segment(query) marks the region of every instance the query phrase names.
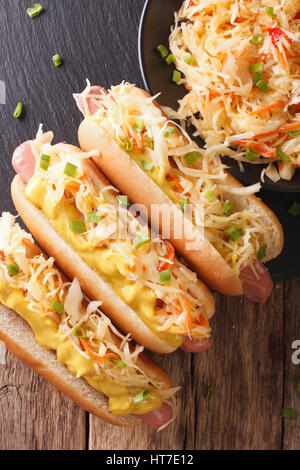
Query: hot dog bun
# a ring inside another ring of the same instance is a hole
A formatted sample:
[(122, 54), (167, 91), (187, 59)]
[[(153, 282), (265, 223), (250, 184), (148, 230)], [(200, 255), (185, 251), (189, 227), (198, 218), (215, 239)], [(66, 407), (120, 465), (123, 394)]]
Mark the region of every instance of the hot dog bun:
[[(87, 117), (80, 125), (78, 135), (81, 148), (86, 151), (94, 149), (99, 150), (99, 156), (92, 157), (94, 161), (114, 184), (135, 203), (144, 204), (151, 215), (151, 204), (162, 205), (162, 214), (161, 221), (170, 216), (171, 221), (182, 215), (181, 209), (172, 202), (164, 192), (112, 138), (95, 122)], [(243, 294), (242, 281), (208, 240), (203, 237), (193, 223), (186, 221), (185, 237), (179, 239), (174, 237), (174, 224), (171, 223), (170, 239), (178, 251), (187, 259), (189, 263), (209, 287), (227, 295), (235, 296)], [(235, 204), (238, 210), (251, 209), (258, 215), (264, 217), (266, 226), (270, 227), (270, 233), (272, 237), (272, 244), (268, 249), (268, 257), (265, 262), (278, 256), (282, 250), (284, 241), (283, 231), (280, 223), (274, 213), (259, 199), (253, 195), (242, 197), (230, 193), (229, 197)], [(238, 188), (243, 186), (229, 174), (225, 181), (216, 181), (220, 185)], [(196, 250), (186, 250), (186, 243), (191, 239), (197, 239), (198, 246)], [(143, 98), (151, 98), (145, 91), (133, 87), (133, 92)], [(157, 108), (160, 109), (159, 105), (154, 102)]]
[[(1, 304), (0, 307), (0, 339), (4, 342), (7, 349), (58, 389), (73, 400), (77, 404), (88, 412), (105, 421), (111, 424), (128, 427), (137, 423), (137, 419), (134, 415), (120, 416), (116, 416), (109, 410), (107, 397), (103, 394), (92, 387), (83, 379), (79, 379), (74, 376), (61, 364), (57, 361), (55, 352), (47, 350), (38, 344), (30, 327), (17, 313)], [(172, 385), (170, 379), (166, 373), (144, 353), (141, 353), (137, 360), (137, 365), (152, 379), (159, 381), (162, 385), (162, 389), (169, 389)], [(38, 247), (30, 243), (26, 243), (26, 250), (28, 258), (32, 258), (41, 253)]]

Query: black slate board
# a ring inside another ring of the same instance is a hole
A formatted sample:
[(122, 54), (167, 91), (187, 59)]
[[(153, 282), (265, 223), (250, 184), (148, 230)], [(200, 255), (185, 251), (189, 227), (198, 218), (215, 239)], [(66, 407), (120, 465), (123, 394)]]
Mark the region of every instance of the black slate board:
[[(72, 98), (72, 93), (80, 91), (85, 87), (85, 79), (89, 78), (92, 84), (100, 84), (106, 87), (127, 80), (143, 88), (143, 83), (138, 60), (138, 32), (140, 19), (144, 5), (144, 0), (43, 0), (42, 3), (46, 10), (40, 17), (31, 20), (26, 13), (26, 8), (33, 6), (34, 0), (0, 0), (0, 80), (6, 83), (6, 105), (0, 104), (0, 184), (1, 190), (0, 211), (8, 210), (14, 212), (10, 194), (10, 183), (14, 175), (11, 165), (11, 156), (15, 147), (23, 141), (35, 136), (38, 126), (42, 121), (45, 130), (53, 130), (55, 134), (55, 141), (65, 141), (77, 145), (77, 128), (81, 118)], [(297, 232), (295, 220), (288, 221), (285, 214), (291, 199), (278, 195), (264, 193), (263, 198), (275, 204), (278, 215), (282, 215), (281, 220), (286, 220), (288, 241), (285, 253), (270, 266), (275, 279), (282, 280), (294, 277), (300, 277), (300, 266), (297, 247)], [(22, 101), (27, 109), (23, 119), (18, 121), (11, 116), (18, 101)], [(56, 53), (61, 53), (65, 64), (59, 69), (52, 64), (51, 58)]]

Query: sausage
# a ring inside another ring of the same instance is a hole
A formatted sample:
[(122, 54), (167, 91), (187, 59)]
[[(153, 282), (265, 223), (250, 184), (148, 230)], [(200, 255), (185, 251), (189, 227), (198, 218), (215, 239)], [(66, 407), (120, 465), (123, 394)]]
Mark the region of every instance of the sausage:
[(36, 159), (33, 153), (31, 145), (33, 141), (27, 141), (19, 146), (15, 151), (12, 158), (12, 165), (16, 172), (20, 177), (23, 181), (23, 182), (27, 184), (32, 176), (33, 176), (35, 171)]
[(139, 418), (151, 427), (155, 429), (160, 429), (163, 425), (167, 423), (172, 419), (173, 413), (172, 407), (168, 404), (167, 403), (163, 403), (161, 407), (158, 409), (146, 414), (142, 415), (137, 415)]
[(205, 351), (212, 347), (213, 344), (212, 339), (204, 339), (200, 340), (190, 339), (189, 337), (185, 337), (181, 349), (186, 352), (192, 353), (196, 353)]
[[(92, 115), (96, 113), (98, 111), (99, 107), (95, 101), (94, 102), (92, 98), (87, 98), (87, 102), (90, 114)], [(89, 93), (91, 95), (99, 95), (102, 93), (106, 93), (107, 95), (107, 91), (103, 88), (99, 86), (92, 86)], [(78, 106), (81, 112), (85, 115), (85, 110), (83, 104), (83, 102), (81, 96), (77, 101)]]
[(271, 277), (267, 269), (260, 260), (256, 260), (254, 263), (254, 268), (257, 274), (257, 277), (250, 266), (246, 267), (241, 270), (240, 277), (243, 282), (243, 288), (244, 294), (246, 298), (253, 302), (260, 303), (265, 303), (271, 293), (273, 289), (273, 282)]

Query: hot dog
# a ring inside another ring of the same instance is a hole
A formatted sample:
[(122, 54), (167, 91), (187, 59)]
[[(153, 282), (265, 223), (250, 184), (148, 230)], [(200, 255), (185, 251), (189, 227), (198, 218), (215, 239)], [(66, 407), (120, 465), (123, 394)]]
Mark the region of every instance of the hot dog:
[[(154, 204), (164, 206), (164, 217), (169, 216), (176, 220), (182, 212), (182, 206), (188, 202), (192, 212), (192, 220), (186, 221), (188, 237), (177, 238), (172, 230), (169, 238), (173, 245), (187, 260), (208, 286), (224, 294), (236, 296), (244, 294), (248, 298), (257, 302), (265, 302), (272, 291), (272, 280), (264, 263), (278, 256), (282, 250), (284, 238), (282, 228), (274, 213), (253, 194), (261, 189), (259, 184), (245, 188), (226, 172), (218, 153), (218, 148), (201, 149), (178, 124), (167, 118), (155, 100), (143, 91), (127, 83), (123, 83), (107, 92), (99, 87), (87, 87), (83, 93), (74, 96), (79, 107), (85, 117), (79, 128), (79, 141), (82, 149), (86, 151), (93, 149), (99, 150), (99, 155), (94, 155), (93, 160), (112, 182), (134, 202), (144, 204), (150, 213)], [(188, 239), (193, 237), (197, 240), (192, 249), (188, 247)], [(158, 228), (164, 232), (162, 219)]]
[(197, 352), (208, 349), (211, 345), (209, 320), (214, 312), (214, 298), (196, 275), (176, 258), (174, 247), (154, 234), (132, 212), (129, 199), (114, 189), (89, 159), (96, 152), (84, 153), (74, 147), (63, 144), (51, 145), (53, 134), (39, 131), (36, 140), (23, 143), (14, 153), (12, 163), (18, 175), (12, 185), (12, 194), (15, 205), (25, 223), (46, 252), (55, 258), (60, 267), (70, 278), (77, 277), (87, 295), (94, 300), (102, 299), (104, 312), (126, 333), (131, 333), (134, 339), (148, 349), (162, 353), (169, 353), (182, 346), (190, 352)]
[(80, 285), (76, 277), (71, 284), (56, 267), (53, 258), (47, 258), (33, 242), (33, 238), (15, 223), (15, 217), (5, 212), (0, 218), (0, 339), (5, 342), (7, 348), (81, 406), (98, 417), (112, 424), (123, 426), (133, 425), (138, 417), (156, 429), (162, 428), (175, 418), (173, 411), (175, 405), (174, 390), (167, 374), (145, 355), (143, 348), (131, 342), (130, 337), (122, 335), (100, 309), (101, 301), (90, 302), (82, 293)]

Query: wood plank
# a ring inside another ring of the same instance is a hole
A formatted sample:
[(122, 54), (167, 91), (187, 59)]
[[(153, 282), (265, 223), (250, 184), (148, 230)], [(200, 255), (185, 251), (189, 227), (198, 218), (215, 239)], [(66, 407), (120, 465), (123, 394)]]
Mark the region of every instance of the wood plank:
[(300, 327), (299, 318), (300, 296), (300, 280), (289, 281), (285, 284), (284, 299), (285, 299), (284, 310), (284, 328), (283, 332), (285, 351), (284, 391), (283, 404), (283, 408), (292, 408), (297, 410), (297, 420), (283, 419), (283, 448), (286, 450), (300, 450), (300, 393), (297, 393), (297, 385), (300, 381), (300, 365), (293, 364), (292, 359), (292, 355), (296, 350), (291, 348), (294, 341), (300, 341)]
[(1, 411), (0, 426), (0, 450), (84, 450), (86, 445), (86, 413), (65, 396), (13, 356), (7, 352), (6, 366), (0, 366), (0, 407)]

